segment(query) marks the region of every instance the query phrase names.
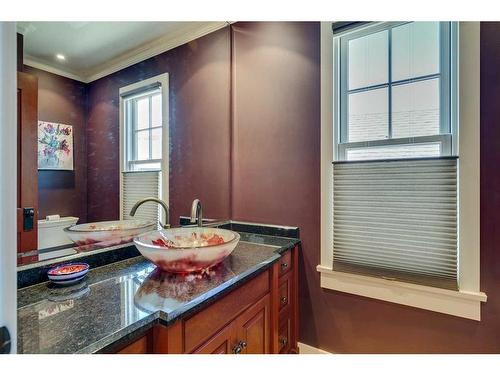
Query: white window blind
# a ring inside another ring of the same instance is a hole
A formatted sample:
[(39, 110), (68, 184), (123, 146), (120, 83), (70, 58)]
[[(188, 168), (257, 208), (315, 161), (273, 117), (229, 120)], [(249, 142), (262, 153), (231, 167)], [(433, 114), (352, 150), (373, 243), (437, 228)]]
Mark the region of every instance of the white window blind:
[[(135, 203), (140, 200), (147, 197), (151, 197), (160, 198), (160, 171), (144, 171), (142, 172), (123, 172), (122, 195), (122, 210), (124, 219), (131, 219), (130, 211)], [(159, 208), (157, 203), (153, 202), (147, 202), (139, 207), (134, 217), (137, 218), (147, 220), (159, 221)]]
[(442, 287), (453, 289), (457, 289), (457, 158), (442, 158), (352, 162), (334, 162), (333, 174), (333, 268), (339, 271), (360, 273)]

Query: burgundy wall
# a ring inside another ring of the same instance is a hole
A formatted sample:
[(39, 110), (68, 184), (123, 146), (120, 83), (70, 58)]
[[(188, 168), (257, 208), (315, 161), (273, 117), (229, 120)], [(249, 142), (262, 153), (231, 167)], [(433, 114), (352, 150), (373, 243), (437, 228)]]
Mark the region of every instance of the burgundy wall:
[(482, 321), (478, 322), (348, 294), (320, 289), (319, 276), (315, 269), (320, 260), (320, 205), (319, 197), (320, 175), (320, 69), (320, 32), (318, 23), (238, 23), (233, 26), (234, 32), (233, 80), (234, 102), (234, 124), (233, 219), (300, 226), (303, 241), (300, 274), (300, 341), (326, 350), (343, 353), (443, 353), (500, 352), (500, 253), (497, 248), (500, 238), (500, 174), (498, 168), (500, 161), (500, 128), (496, 122), (500, 116), (500, 23), (482, 23), (481, 30), (481, 290), (488, 294), (488, 302), (482, 306)]
[(86, 171), (87, 167), (86, 152), (85, 120), (86, 106), (86, 85), (80, 82), (28, 66), (24, 66), (24, 72), (34, 75), (38, 77), (38, 120), (68, 124), (73, 126), (74, 136), (74, 171), (54, 171), (42, 170), (38, 171), (39, 209), (39, 218), (42, 219), (51, 214), (59, 214), (63, 216), (75, 216), (80, 218), (80, 222), (85, 222), (87, 218), (87, 194)]
[(117, 72), (89, 84), (89, 107), (87, 127), (88, 169), (88, 221), (118, 219), (119, 212), (119, 88), (124, 86), (165, 72), (169, 73), (170, 133), (170, 218), (173, 223), (178, 222), (179, 215), (189, 214), (193, 198), (200, 198), (204, 205), (204, 217), (230, 218), (230, 99), (229, 95), (230, 81), (230, 35), (228, 27)]

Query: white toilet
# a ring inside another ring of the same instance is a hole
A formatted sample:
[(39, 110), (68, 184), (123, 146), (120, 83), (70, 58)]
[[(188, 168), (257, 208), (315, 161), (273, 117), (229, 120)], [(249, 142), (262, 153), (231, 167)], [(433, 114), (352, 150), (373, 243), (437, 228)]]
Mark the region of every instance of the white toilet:
[(52, 215), (47, 217), (47, 219), (42, 220), (38, 220), (38, 249), (40, 250), (68, 245), (73, 243), (64, 232), (63, 229), (76, 224), (79, 219), (78, 217), (59, 217), (59, 215)]

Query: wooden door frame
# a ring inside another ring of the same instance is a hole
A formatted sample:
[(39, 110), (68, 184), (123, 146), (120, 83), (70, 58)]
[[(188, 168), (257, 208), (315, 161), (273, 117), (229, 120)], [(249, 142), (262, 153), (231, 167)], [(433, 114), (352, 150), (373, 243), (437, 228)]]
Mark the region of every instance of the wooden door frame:
[(16, 312), (17, 300), (17, 275), (16, 270), (17, 262), (16, 219), (17, 173), (17, 142), (16, 79), (16, 22), (0, 22), (0, 75), (2, 79), (0, 86), (0, 181), (1, 189), (0, 204), (0, 326), (6, 326), (10, 332), (11, 344), (11, 353), (17, 353), (17, 316)]
[[(18, 113), (17, 126), (18, 130), (17, 141), (17, 179), (18, 183), (17, 192), (17, 205), (18, 263), (21, 264), (38, 260), (38, 163), (37, 159), (38, 109), (38, 81), (37, 77), (23, 72), (17, 72), (17, 107)], [(23, 230), (23, 208), (34, 207), (33, 229), (28, 231)]]

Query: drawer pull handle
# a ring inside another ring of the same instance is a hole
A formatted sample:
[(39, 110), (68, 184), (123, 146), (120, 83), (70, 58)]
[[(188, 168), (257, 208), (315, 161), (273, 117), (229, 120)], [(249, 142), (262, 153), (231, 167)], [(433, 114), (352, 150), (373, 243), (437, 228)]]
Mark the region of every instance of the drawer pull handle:
[(282, 263), (281, 266), (281, 270), (283, 271), (287, 269), (288, 268), (288, 264), (286, 263)]
[(246, 342), (242, 340), (233, 348), (232, 352), (235, 354), (239, 354), (241, 353), (243, 349), (247, 347), (247, 343)]
[(282, 296), (284, 297), (281, 297), (281, 303), (284, 305), (286, 305), (288, 301), (287, 297), (286, 296)]
[(280, 339), (279, 337), (279, 343), (282, 345), (280, 346), (284, 346), (286, 345), (288, 341), (286, 337), (281, 337)]

